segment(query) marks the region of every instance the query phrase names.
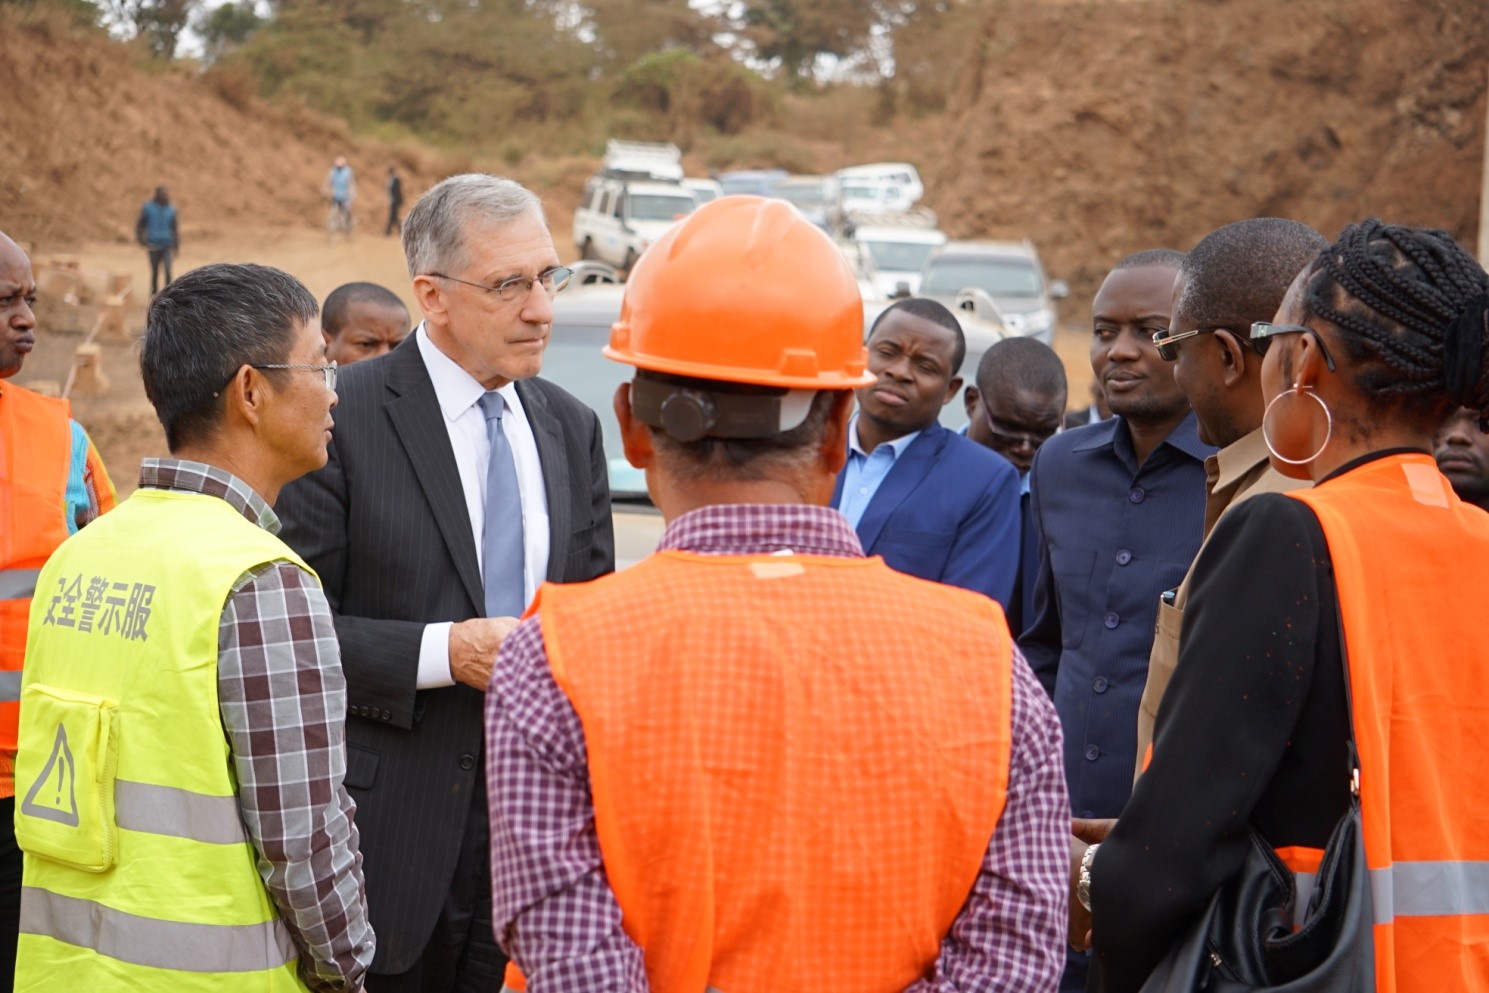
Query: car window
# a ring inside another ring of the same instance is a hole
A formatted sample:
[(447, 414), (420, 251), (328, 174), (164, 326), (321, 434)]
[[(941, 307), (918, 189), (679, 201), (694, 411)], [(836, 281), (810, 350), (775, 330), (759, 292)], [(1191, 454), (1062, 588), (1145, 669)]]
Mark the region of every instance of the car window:
[(632, 194), (630, 198), (629, 219), (636, 221), (671, 221), (690, 213), (697, 207), (697, 200), (690, 196), (680, 196), (660, 194)]
[(920, 290), (921, 294), (951, 296), (966, 288), (978, 288), (995, 297), (1038, 297), (1043, 293), (1042, 281), (1038, 271), (1031, 263), (1017, 259), (995, 258), (975, 259), (958, 257), (932, 259), (928, 264), (923, 275)]
[(773, 196), (786, 200), (798, 206), (821, 206), (825, 201), (824, 191), (821, 185), (816, 184), (808, 185), (779, 185), (773, 192)]
[(626, 461), (621, 444), (619, 426), (613, 411), (613, 397), (618, 386), (629, 381), (634, 371), (631, 367), (605, 358), (600, 350), (609, 340), (610, 328), (608, 323), (600, 324), (568, 321), (556, 314), (550, 341), (545, 353), (541, 376), (565, 389), (596, 412), (601, 425), (610, 486), (613, 496), (634, 498), (646, 496), (644, 475)]
[(737, 178), (729, 179), (720, 179), (720, 183), (726, 195), (749, 194), (755, 194), (759, 192), (760, 184), (758, 180), (751, 178)]
[(919, 272), (937, 246), (930, 244), (922, 244), (891, 241), (880, 241), (866, 240), (861, 243), (867, 248), (877, 268), (882, 271), (905, 272)]

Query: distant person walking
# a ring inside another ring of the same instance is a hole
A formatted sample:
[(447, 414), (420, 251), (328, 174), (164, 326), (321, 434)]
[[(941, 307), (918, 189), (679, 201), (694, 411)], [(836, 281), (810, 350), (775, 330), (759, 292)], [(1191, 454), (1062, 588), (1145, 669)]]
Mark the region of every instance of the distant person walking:
[[(154, 192), (154, 196), (143, 204), (137, 220), (135, 233), (137, 241), (148, 250), (151, 273), (151, 293), (152, 297), (162, 288), (171, 284), (173, 253), (179, 250), (178, 218), (177, 209), (170, 201), (166, 186), (158, 186)], [(164, 270), (164, 284), (158, 282), (162, 266)]]
[(389, 203), (389, 215), (385, 231), (385, 236), (391, 236), (396, 232), (401, 234), (402, 226), (400, 215), (401, 207), (404, 201), (401, 178), (398, 174), (396, 166), (390, 165), (388, 169), (387, 192)]
[(339, 230), (349, 239), (353, 223), (351, 209), (356, 193), (355, 174), (344, 156), (337, 156), (325, 179), (322, 192), (329, 202), (328, 230), (333, 236)]

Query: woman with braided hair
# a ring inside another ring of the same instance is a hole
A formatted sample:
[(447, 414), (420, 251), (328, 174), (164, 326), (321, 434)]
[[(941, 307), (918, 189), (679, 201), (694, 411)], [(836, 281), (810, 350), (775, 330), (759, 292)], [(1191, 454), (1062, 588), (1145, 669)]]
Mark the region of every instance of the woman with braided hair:
[(1430, 456), (1434, 429), (1459, 405), (1489, 412), (1489, 276), (1446, 232), (1384, 225), (1374, 220), (1350, 227), (1295, 280), (1274, 322), (1254, 324), (1250, 337), (1265, 351), (1261, 379), (1268, 404), (1263, 430), (1276, 469), (1316, 484), (1311, 490), (1255, 497), (1225, 515), (1196, 564), (1177, 673), (1159, 715), (1151, 761), (1109, 837), (1081, 867), (1093, 912), (1094, 985), (1111, 993), (1138, 990), (1226, 883), (1240, 874), (1254, 830), (1296, 875), (1294, 919), (1301, 921), (1318, 858), (1352, 799), (1350, 741), (1355, 745), (1365, 853), (1373, 894), (1374, 952), (1358, 955), (1361, 977), (1348, 989), (1438, 993), (1489, 990), (1489, 832), (1478, 827), (1489, 799), (1489, 768), (1480, 737), (1489, 720), (1489, 635), (1482, 623), (1484, 590), (1489, 588), (1489, 515), (1460, 501)]

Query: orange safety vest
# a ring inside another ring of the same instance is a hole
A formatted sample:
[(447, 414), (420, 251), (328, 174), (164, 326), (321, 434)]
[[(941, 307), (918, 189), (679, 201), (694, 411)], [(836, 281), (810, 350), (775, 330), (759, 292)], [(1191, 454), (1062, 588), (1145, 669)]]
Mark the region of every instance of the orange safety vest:
[(70, 536), (65, 516), (65, 496), (72, 449), (70, 409), (66, 400), (49, 397), (6, 383), (0, 385), (0, 753), (0, 774), (6, 783), (0, 795), (12, 796), (11, 769), (16, 747), (20, 681), (26, 641), (30, 605), (38, 573), (52, 552)]
[[(1366, 859), (1370, 871), (1375, 920), (1376, 989), (1382, 993), (1467, 993), (1489, 991), (1489, 834), (1483, 827), (1485, 802), (1489, 797), (1489, 763), (1482, 758), (1482, 738), (1489, 721), (1489, 637), (1481, 624), (1489, 582), (1489, 515), (1459, 500), (1428, 454), (1406, 454), (1380, 458), (1311, 489), (1288, 494), (1312, 507), (1323, 527), (1336, 578), (1353, 703), (1354, 729), (1361, 767), (1360, 786)], [(1295, 849), (1284, 852), (1296, 870), (1317, 870), (1317, 853)]]
[[(1000, 610), (984, 597), (894, 573), (879, 560), (804, 556), (706, 556), (668, 550), (591, 584), (543, 587), (536, 602), (553, 677), (575, 707), (584, 727), (598, 841), (627, 934), (643, 949), (650, 988), (658, 993), (736, 992), (799, 988), (804, 975), (820, 993), (895, 993), (933, 973), (942, 942), (972, 889), (1006, 799), (1010, 756), (1011, 644)], [(514, 968), (507, 985), (522, 988)]]

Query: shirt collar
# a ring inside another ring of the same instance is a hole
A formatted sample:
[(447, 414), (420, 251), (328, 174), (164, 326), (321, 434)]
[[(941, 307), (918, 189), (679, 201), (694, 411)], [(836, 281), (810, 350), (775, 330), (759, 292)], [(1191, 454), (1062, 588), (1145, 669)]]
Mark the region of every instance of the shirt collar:
[[(1130, 436), (1125, 418), (1119, 415), (1085, 428), (1087, 437), (1071, 449), (1077, 452), (1116, 446), (1120, 431), (1123, 444), (1130, 449)], [(1216, 452), (1213, 448), (1201, 442), (1198, 437), (1197, 420), (1192, 410), (1171, 431), (1162, 444), (1170, 446), (1201, 462)]]
[(658, 546), (659, 551), (671, 550), (720, 555), (761, 555), (790, 551), (798, 554), (853, 558), (862, 558), (864, 553), (857, 534), (840, 513), (829, 508), (800, 504), (720, 504), (701, 508), (684, 514), (668, 524)]
[[(882, 443), (878, 448), (890, 447), (892, 459), (896, 460), (923, 431), (915, 431), (888, 442)], [(868, 457), (871, 453), (864, 451), (859, 441), (857, 429), (859, 415), (856, 411), (850, 420), (848, 431), (849, 447), (850, 453)]]
[(1210, 487), (1211, 491), (1224, 491), (1234, 486), (1244, 477), (1269, 460), (1269, 455), (1262, 430), (1258, 428), (1223, 448), (1206, 460), (1207, 475), (1213, 480)]
[(189, 460), (146, 458), (140, 463), (139, 488), (195, 493), (221, 498), (248, 520), (272, 534), (278, 534), (281, 527), (280, 520), (265, 500), (244, 481), (224, 469), (203, 463)]
[[(453, 422), (477, 404), (486, 391), (485, 387), (439, 348), (429, 337), (423, 321), (415, 330), (416, 343), (433, 386), (442, 414), (448, 422)], [(509, 383), (495, 391), (507, 401), (508, 410), (518, 406), (514, 383)]]

